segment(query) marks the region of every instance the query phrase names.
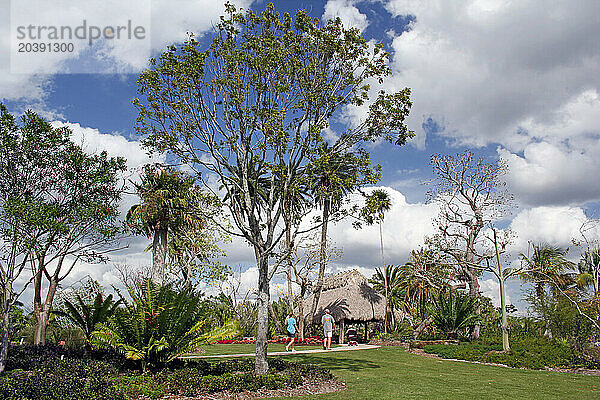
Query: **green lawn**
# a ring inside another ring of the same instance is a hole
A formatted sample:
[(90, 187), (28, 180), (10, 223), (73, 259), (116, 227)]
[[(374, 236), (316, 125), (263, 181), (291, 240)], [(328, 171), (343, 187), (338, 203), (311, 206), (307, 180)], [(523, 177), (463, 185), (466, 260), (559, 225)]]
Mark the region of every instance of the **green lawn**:
[[(459, 362), (432, 359), (407, 353), (402, 348), (390, 347), (372, 350), (295, 355), (285, 356), (289, 359), (308, 362), (320, 365), (331, 370), (335, 375), (347, 384), (347, 391), (312, 397), (322, 399), (357, 400), (390, 399), (484, 399), (488, 400), (509, 399), (538, 399), (542, 400), (555, 399), (600, 399), (600, 377), (506, 368)], [(210, 354), (221, 353), (252, 353), (255, 348), (251, 345), (213, 345), (206, 348)], [(269, 350), (276, 351), (279, 347), (270, 345)]]

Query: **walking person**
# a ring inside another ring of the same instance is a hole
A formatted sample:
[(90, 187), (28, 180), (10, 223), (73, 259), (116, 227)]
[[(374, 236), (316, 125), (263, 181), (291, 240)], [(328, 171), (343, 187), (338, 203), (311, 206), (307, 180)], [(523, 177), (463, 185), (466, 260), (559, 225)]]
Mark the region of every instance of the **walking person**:
[(286, 351), (290, 351), (290, 346), (292, 353), (296, 351), (294, 347), (296, 333), (297, 331), (297, 325), (296, 327), (297, 322), (295, 318), (294, 319), (293, 314), (294, 313), (290, 312), (286, 320), (286, 326), (287, 334), (290, 339), (290, 341), (286, 346)]
[(331, 339), (333, 334), (335, 321), (333, 317), (330, 313), (329, 309), (325, 309), (324, 314), (322, 317), (321, 322), (323, 326), (324, 337), (323, 346), (324, 349), (329, 350), (331, 347)]

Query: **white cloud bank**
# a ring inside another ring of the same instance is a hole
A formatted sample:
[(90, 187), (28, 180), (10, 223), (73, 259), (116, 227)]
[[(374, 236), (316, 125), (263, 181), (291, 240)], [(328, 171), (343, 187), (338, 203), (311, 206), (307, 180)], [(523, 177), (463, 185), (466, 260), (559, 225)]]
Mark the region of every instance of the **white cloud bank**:
[[(20, 9), (28, 11), (34, 9), (37, 14), (13, 15), (13, 20), (39, 20), (46, 19), (56, 26), (76, 26), (84, 19), (98, 21), (103, 26), (128, 17), (128, 12), (133, 17), (145, 15), (150, 21), (148, 34), (150, 46), (139, 46), (132, 40), (111, 40), (99, 41), (92, 49), (91, 57), (84, 50), (71, 52), (52, 52), (37, 56), (31, 55), (27, 70), (38, 70), (39, 74), (25, 74), (18, 70), (11, 70), (11, 35), (16, 36), (16, 26), (11, 26), (11, 1), (0, 1), (0, 98), (5, 100), (38, 101), (45, 97), (45, 92), (51, 84), (52, 75), (45, 75), (44, 71), (60, 70), (62, 72), (77, 69), (76, 62), (83, 59), (86, 63), (102, 65), (102, 72), (120, 73), (125, 72), (137, 72), (146, 67), (152, 53), (163, 51), (168, 44), (184, 40), (188, 31), (201, 35), (211, 30), (220, 15), (224, 14), (224, 1), (200, 0), (183, 0), (176, 3), (166, 0), (138, 0), (131, 2), (117, 2), (120, 15), (115, 15), (114, 7), (110, 7), (110, 2), (94, 0), (78, 2), (60, 0), (49, 3), (41, 0), (13, 0), (19, 7), (13, 7), (13, 11)], [(250, 0), (231, 1), (239, 7), (248, 8)], [(138, 4), (149, 4), (148, 9), (136, 9)]]
[[(417, 128), (424, 118), (432, 116), (445, 126), (444, 134), (466, 144), (485, 144), (492, 142), (518, 147), (523, 143), (523, 135), (532, 136), (536, 133), (525, 131), (535, 126), (556, 126), (567, 103), (587, 92), (598, 89), (600, 80), (600, 43), (596, 39), (600, 33), (597, 16), (600, 12), (600, 3), (594, 0), (570, 2), (487, 0), (390, 0), (385, 7), (394, 15), (414, 15), (416, 19), (410, 30), (393, 39), (393, 63), (395, 79), (412, 88), (414, 105), (410, 120)], [(594, 106), (593, 113), (597, 118), (599, 108)], [(578, 135), (581, 131), (573, 126)]]

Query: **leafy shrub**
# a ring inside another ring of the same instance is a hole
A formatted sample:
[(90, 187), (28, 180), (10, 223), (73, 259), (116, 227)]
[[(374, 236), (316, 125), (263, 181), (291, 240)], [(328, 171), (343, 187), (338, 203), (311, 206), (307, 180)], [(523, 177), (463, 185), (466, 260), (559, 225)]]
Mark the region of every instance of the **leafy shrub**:
[(225, 373), (221, 375), (207, 375), (199, 377), (196, 370), (192, 368), (184, 368), (172, 372), (165, 377), (170, 393), (188, 396), (193, 396), (202, 393), (211, 393), (226, 390), (234, 392), (239, 392), (247, 390), (252, 391), (262, 388), (271, 389), (277, 389), (289, 386), (297, 386), (303, 382), (302, 376), (294, 373), (275, 373), (271, 372), (264, 375), (256, 375), (250, 372), (232, 373)]
[(62, 358), (66, 359), (80, 359), (84, 358), (108, 363), (119, 370), (130, 369), (136, 368), (136, 364), (126, 359), (122, 354), (110, 349), (100, 349), (88, 351), (85, 357), (83, 349), (66, 348), (62, 346), (47, 345), (41, 346), (32, 346), (14, 346), (10, 347), (7, 360), (6, 370), (20, 369), (30, 371), (46, 364)]
[(166, 395), (165, 388), (152, 376), (144, 374), (134, 374), (130, 375), (123, 375), (115, 377), (112, 381), (117, 391), (124, 394), (129, 398), (140, 398), (142, 395), (144, 398), (159, 399)]
[(465, 328), (473, 326), (480, 320), (480, 316), (476, 314), (477, 302), (477, 298), (467, 294), (452, 291), (447, 295), (441, 292), (434, 300), (432, 311), (433, 322), (442, 332), (446, 333), (448, 338), (457, 338), (459, 330)]
[(267, 375), (253, 375), (254, 359), (236, 359), (210, 363), (203, 360), (175, 360), (156, 373), (147, 373), (141, 374), (137, 371), (128, 371), (122, 367), (124, 357), (118, 353), (92, 351), (87, 355), (109, 360), (113, 358), (119, 361), (102, 361), (83, 357), (83, 352), (55, 346), (24, 346), (11, 349), (9, 366), (11, 370), (0, 377), (0, 398), (10, 400), (54, 399), (59, 400), (91, 399), (98, 400), (118, 400), (130, 398), (143, 398), (158, 399), (167, 394), (177, 394), (191, 396), (225, 390), (236, 392), (263, 388), (275, 389), (303, 384), (305, 378), (314, 381), (332, 379), (331, 372), (313, 365), (293, 363), (279, 359), (270, 359), (270, 369)]
[(501, 353), (502, 347), (501, 343), (485, 342), (462, 344), (457, 346), (431, 345), (425, 346), (424, 352), (435, 354), (443, 358), (449, 358), (496, 363), (518, 368), (541, 369), (545, 367), (565, 367), (569, 368), (586, 366), (593, 367), (590, 363), (571, 349), (568, 343), (564, 342), (551, 340), (541, 337), (512, 340), (511, 351), (507, 353)]
[(185, 367), (173, 370), (163, 370), (156, 376), (157, 380), (164, 382), (170, 393), (188, 396), (193, 396), (203, 393), (209, 393), (226, 390), (237, 392), (248, 390), (250, 391), (262, 388), (271, 389), (277, 389), (289, 386), (296, 386), (301, 384), (305, 378), (315, 381), (327, 380), (333, 377), (329, 371), (314, 365), (294, 363), (279, 359), (269, 359), (269, 373), (264, 375), (254, 375), (252, 372), (254, 368), (254, 359), (236, 359), (219, 362), (211, 365), (203, 361), (199, 362), (194, 361), (187, 363)]
[(17, 369), (0, 376), (0, 398), (11, 400), (42, 400), (49, 399), (63, 400), (92, 399), (97, 400), (108, 399), (112, 400), (125, 399), (123, 395), (117, 391), (110, 381), (106, 377), (112, 374), (116, 374), (116, 370), (108, 364), (101, 361), (64, 359), (66, 360), (55, 360), (45, 363), (39, 368), (29, 371)]

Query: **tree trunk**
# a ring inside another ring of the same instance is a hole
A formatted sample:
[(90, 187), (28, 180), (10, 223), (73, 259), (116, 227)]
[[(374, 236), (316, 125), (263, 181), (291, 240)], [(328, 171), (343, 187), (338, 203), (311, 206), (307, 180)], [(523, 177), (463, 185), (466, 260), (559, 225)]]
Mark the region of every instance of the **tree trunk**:
[(291, 312), (293, 312), (293, 297), (292, 274), (292, 256), (293, 244), (291, 240), (291, 222), (288, 220), (286, 223), (286, 250), (288, 251), (287, 260), (287, 277), (288, 283), (287, 281), (288, 287), (288, 305)]
[(151, 276), (151, 280), (158, 285), (162, 285), (163, 282), (165, 265), (167, 250), (167, 229), (161, 228), (155, 230), (154, 234), (152, 251), (153, 255), (153, 260)]
[(0, 373), (3, 373), (5, 369), (9, 345), (10, 345), (9, 339), (10, 331), (10, 307), (6, 306), (10, 303), (6, 301), (6, 296), (3, 300), (5, 303), (2, 308), (2, 340), (0, 352)]
[(300, 297), (298, 303), (298, 329), (299, 337), (302, 341), (304, 338), (304, 324), (305, 326), (304, 319), (304, 302), (302, 297)]
[(49, 321), (49, 311), (45, 309), (44, 305), (40, 308), (34, 307), (35, 318), (36, 322), (34, 334), (34, 345), (45, 345), (46, 338), (47, 328)]
[(270, 318), (272, 318), (274, 322), (275, 330), (279, 333), (284, 333), (284, 329), (281, 323), (278, 319), (274, 309), (273, 308), (271, 303), (269, 302), (268, 308), (269, 312)]
[[(479, 289), (480, 285), (479, 284), (477, 275), (479, 271), (475, 271), (475, 277), (470, 279), (469, 286), (469, 291), (470, 295), (479, 298)], [(475, 340), (479, 339), (480, 335), (480, 330), (481, 326), (479, 321), (474, 326), (471, 332), (471, 339)], [(481, 305), (477, 301), (477, 307), (475, 311), (477, 315), (481, 315)]]
[(325, 199), (323, 205), (321, 235), (320, 252), (320, 259), (319, 272), (315, 289), (313, 292), (314, 296), (310, 314), (311, 325), (314, 318), (322, 289), (326, 264), (327, 250), (327, 231), (329, 215), (330, 201), (329, 199)]
[(258, 305), (257, 320), (256, 357), (255, 362), (255, 374), (266, 374), (268, 370), (267, 353), (267, 349), (268, 343), (267, 339), (269, 322), (268, 308), (269, 304), (269, 290), (268, 267), (268, 256), (257, 252), (257, 263), (259, 268), (258, 287), (258, 296), (257, 301)]
[(385, 305), (384, 310), (384, 333), (387, 333), (388, 321), (389, 294), (388, 291), (388, 280), (385, 262), (384, 253), (384, 248), (382, 230), (382, 222), (380, 219), (379, 224), (380, 242), (381, 248), (382, 266), (382, 270), (384, 278)]
[(59, 283), (57, 275), (60, 270), (60, 265), (58, 266), (54, 275), (50, 278), (48, 290), (44, 303), (41, 301), (42, 283), (42, 277), (44, 265), (42, 261), (34, 279), (34, 315), (36, 323), (34, 333), (34, 345), (44, 345), (46, 340), (46, 334), (49, 321), (50, 312), (52, 307), (53, 300)]
[(413, 338), (416, 340), (424, 330), (428, 327), (433, 323), (433, 319), (432, 318), (428, 318), (424, 320), (414, 329), (413, 334)]
[(494, 237), (495, 252), (498, 269), (498, 276), (500, 292), (501, 309), (502, 321), (502, 329), (503, 351), (508, 352), (510, 351), (510, 347), (508, 329), (508, 321), (506, 309), (505, 283), (504, 272), (501, 266), (499, 255), (499, 251), (498, 247), (496, 230), (494, 229), (493, 233)]

